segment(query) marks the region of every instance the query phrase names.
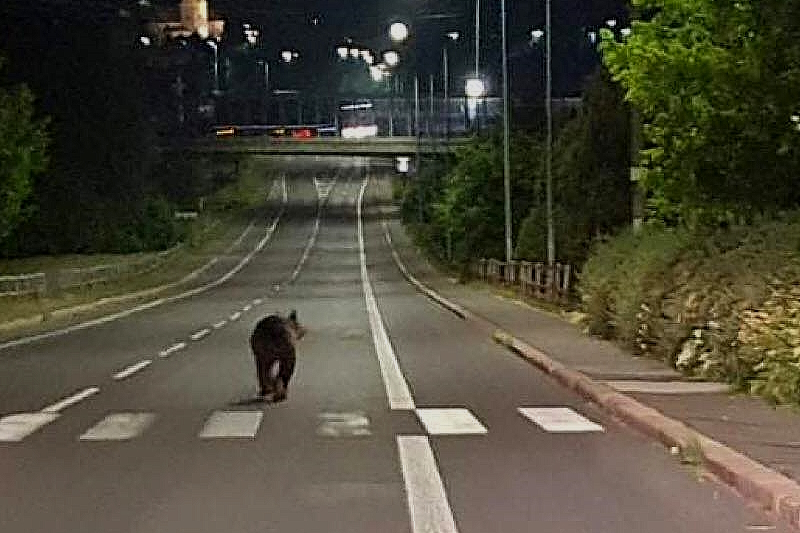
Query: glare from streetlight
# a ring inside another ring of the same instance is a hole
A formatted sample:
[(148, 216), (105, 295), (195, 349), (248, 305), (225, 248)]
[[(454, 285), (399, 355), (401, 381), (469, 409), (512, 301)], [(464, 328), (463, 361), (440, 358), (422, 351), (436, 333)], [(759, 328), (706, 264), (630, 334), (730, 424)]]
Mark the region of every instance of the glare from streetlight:
[(627, 27), (621, 29), (620, 32), (623, 37), (627, 37), (631, 35), (632, 31), (631, 28)]
[(151, 42), (151, 39), (147, 36), (141, 36), (139, 39), (140, 43), (145, 46), (150, 46)]
[(587, 34), (588, 39), (592, 45), (597, 44), (597, 32), (595, 31), (589, 31)]
[(292, 60), (294, 56), (293, 52), (288, 50), (285, 50), (281, 52), (281, 56), (282, 60), (286, 63), (290, 63)]
[(360, 56), (364, 61), (369, 63), (369, 62), (368, 58), (371, 57), (371, 53), (369, 50), (363, 49), (365, 50), (360, 50), (359, 54)]
[(485, 85), (482, 79), (476, 78), (471, 78), (467, 79), (465, 89), (466, 95), (471, 98), (479, 98), (485, 95)]
[(615, 19), (607, 19), (605, 23), (608, 27), (612, 28), (616, 27), (617, 23), (617, 20)]
[(338, 55), (340, 59), (347, 59), (347, 58), (349, 54), (349, 50), (346, 46), (341, 46), (336, 49), (337, 55)]
[(374, 82), (380, 82), (383, 78), (383, 72), (379, 67), (375, 66), (371, 66), (370, 69), (370, 74)]
[(391, 39), (396, 42), (401, 42), (406, 40), (408, 36), (408, 29), (407, 25), (401, 22), (396, 22), (390, 25), (389, 32)]
[(453, 32), (449, 32), (445, 35), (449, 38), (454, 41), (459, 39), (460, 35), (461, 34), (457, 31), (451, 31)]
[(530, 33), (532, 41), (537, 42), (541, 40), (544, 35), (544, 31), (540, 29), (532, 29)]
[(383, 57), (384, 61), (389, 67), (393, 67), (398, 64), (400, 59), (399, 55), (396, 51), (391, 50), (384, 52)]
[(360, 53), (359, 49), (355, 48), (351, 48), (349, 51), (350, 55), (353, 59), (357, 59), (358, 58)]

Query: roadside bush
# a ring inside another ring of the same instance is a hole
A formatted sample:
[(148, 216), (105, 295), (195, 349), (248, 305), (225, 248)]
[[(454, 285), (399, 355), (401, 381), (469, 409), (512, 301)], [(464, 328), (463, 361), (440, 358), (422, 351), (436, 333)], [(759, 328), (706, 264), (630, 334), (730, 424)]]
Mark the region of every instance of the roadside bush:
[(775, 402), (800, 404), (800, 217), (795, 213), (778, 219), (720, 229), (693, 231), (649, 227), (637, 235), (629, 231), (597, 243), (579, 279), (579, 289), (589, 331), (617, 341), (634, 352), (665, 360), (687, 375), (728, 382), (741, 389), (757, 393)]
[(587, 314), (586, 325), (590, 333), (620, 340), (640, 352), (651, 342), (653, 324), (649, 317), (658, 314), (657, 308), (664, 291), (666, 274), (688, 242), (688, 236), (685, 230), (649, 226), (636, 233), (629, 229), (624, 230), (617, 236), (598, 241), (580, 274), (578, 288), (583, 308)]

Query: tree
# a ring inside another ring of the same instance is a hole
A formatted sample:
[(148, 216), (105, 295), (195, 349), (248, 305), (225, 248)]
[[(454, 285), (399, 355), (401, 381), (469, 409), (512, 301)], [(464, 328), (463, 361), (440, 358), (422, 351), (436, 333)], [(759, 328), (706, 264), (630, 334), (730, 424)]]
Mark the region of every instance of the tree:
[[(46, 130), (46, 120), (35, 117), (34, 96), (26, 86), (22, 85), (9, 89), (0, 88), (0, 243), (6, 240), (31, 211), (27, 203), (33, 189), (32, 180), (33, 175), (44, 170), (47, 164), (46, 150), (48, 143), (48, 136)], [(0, 57), (0, 68), (4, 63)]]
[[(631, 189), (629, 177), (629, 112), (624, 102), (621, 88), (611, 80), (607, 71), (599, 70), (587, 83), (582, 106), (574, 117), (559, 129), (554, 147), (553, 175), (554, 191), (554, 213), (557, 259), (579, 265), (585, 260), (591, 241), (599, 234), (605, 234), (630, 223)], [(537, 172), (536, 194), (529, 214), (523, 222), (517, 247), (517, 255), (521, 258), (542, 261), (546, 255), (547, 226), (545, 196), (544, 171)]]
[(623, 42), (615, 42), (610, 31), (603, 31), (603, 59), (615, 78), (626, 88), (627, 98), (641, 114), (648, 148), (642, 154), (647, 169), (642, 183), (648, 188), (650, 212), (667, 221), (700, 222), (773, 211), (800, 204), (800, 190), (794, 185), (800, 162), (800, 137), (791, 117), (797, 114), (797, 88), (800, 84), (800, 42), (797, 38), (800, 0), (740, 0), (732, 3), (709, 0), (633, 0), (633, 7), (650, 18), (633, 22), (631, 35)]

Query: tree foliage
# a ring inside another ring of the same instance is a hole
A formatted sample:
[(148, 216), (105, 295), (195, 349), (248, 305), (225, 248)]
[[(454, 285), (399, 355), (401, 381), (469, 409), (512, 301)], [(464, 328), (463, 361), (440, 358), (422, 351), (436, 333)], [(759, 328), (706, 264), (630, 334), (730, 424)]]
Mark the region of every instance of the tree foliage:
[[(33, 189), (32, 184), (33, 175), (44, 170), (47, 164), (46, 150), (48, 142), (48, 136), (46, 130), (46, 120), (35, 117), (34, 96), (25, 85), (9, 89), (0, 88), (0, 242), (4, 241), (30, 213), (27, 202)], [(0, 57), (0, 69), (4, 62)]]
[(627, 97), (641, 113), (647, 145), (642, 155), (647, 169), (643, 182), (650, 194), (650, 207), (653, 213), (667, 221), (717, 221), (721, 218), (781, 209), (798, 204), (800, 193), (794, 182), (800, 165), (800, 135), (791, 117), (798, 114), (797, 88), (800, 84), (800, 0), (739, 0), (731, 3), (712, 0), (633, 0), (634, 9), (648, 14), (649, 20), (634, 21), (631, 35), (623, 42), (616, 42), (610, 31), (604, 31), (602, 48), (605, 63), (627, 92)]
[[(597, 71), (587, 84), (582, 107), (559, 131), (553, 150), (554, 221), (557, 260), (579, 264), (587, 257), (590, 244), (597, 235), (609, 233), (630, 222), (631, 189), (629, 177), (629, 113), (619, 86), (611, 81), (607, 71)], [(521, 258), (542, 261), (546, 258), (547, 234), (544, 157), (543, 147), (539, 153), (532, 205), (520, 231), (516, 255)]]

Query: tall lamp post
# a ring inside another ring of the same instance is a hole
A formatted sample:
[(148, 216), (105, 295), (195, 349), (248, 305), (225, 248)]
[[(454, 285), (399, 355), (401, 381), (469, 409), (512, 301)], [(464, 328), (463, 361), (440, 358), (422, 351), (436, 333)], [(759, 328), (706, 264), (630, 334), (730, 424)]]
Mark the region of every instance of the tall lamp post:
[(552, 107), (552, 67), (551, 58), (552, 54), (551, 25), (551, 0), (546, 0), (546, 27), (545, 31), (546, 47), (546, 111), (547, 131), (546, 164), (546, 191), (547, 213), (547, 259), (550, 272), (548, 279), (548, 285), (553, 282), (553, 269), (555, 262), (555, 238), (553, 204), (552, 152), (553, 134)]
[(503, 134), (504, 182), (505, 239), (506, 259), (506, 264), (510, 265), (512, 258), (512, 227), (511, 204), (510, 179), (509, 116), (509, 86), (508, 73), (506, 7), (506, 0), (501, 0), (502, 42), (502, 64), (503, 86), (503, 114), (504, 130)]

